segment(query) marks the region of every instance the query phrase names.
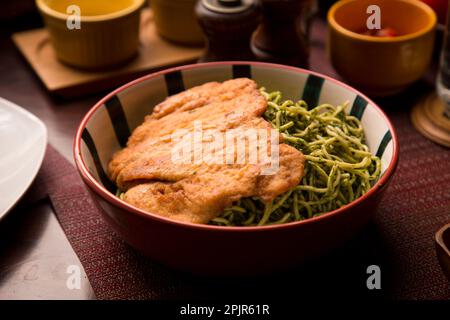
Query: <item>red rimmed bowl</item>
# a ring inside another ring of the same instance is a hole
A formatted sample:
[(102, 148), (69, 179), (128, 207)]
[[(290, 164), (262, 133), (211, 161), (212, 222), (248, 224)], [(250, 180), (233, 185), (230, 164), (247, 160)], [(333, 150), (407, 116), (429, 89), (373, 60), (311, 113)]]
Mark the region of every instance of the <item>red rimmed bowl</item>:
[[(76, 164), (81, 176), (101, 209), (104, 217), (116, 233), (135, 248), (156, 261), (173, 268), (204, 275), (252, 275), (281, 271), (319, 256), (343, 243), (350, 238), (370, 220), (395, 170), (398, 160), (398, 143), (394, 128), (382, 110), (365, 96), (354, 89), (332, 78), (302, 69), (272, 64), (247, 62), (220, 62), (192, 65), (170, 69), (140, 78), (121, 87), (100, 100), (86, 115), (79, 126), (74, 143), (74, 155)], [(293, 100), (304, 99), (311, 105), (323, 103), (339, 104), (349, 101), (347, 112), (361, 119), (365, 130), (367, 143), (372, 153), (380, 156), (382, 163), (382, 175), (378, 182), (362, 197), (339, 209), (312, 219), (287, 224), (258, 227), (224, 227), (177, 222), (133, 207), (115, 196), (115, 188), (104, 173), (108, 163), (114, 153), (125, 145), (130, 132), (143, 121), (145, 115), (150, 113), (153, 107), (169, 95), (209, 81), (222, 81), (237, 77), (248, 77), (270, 90), (280, 90), (285, 97)]]

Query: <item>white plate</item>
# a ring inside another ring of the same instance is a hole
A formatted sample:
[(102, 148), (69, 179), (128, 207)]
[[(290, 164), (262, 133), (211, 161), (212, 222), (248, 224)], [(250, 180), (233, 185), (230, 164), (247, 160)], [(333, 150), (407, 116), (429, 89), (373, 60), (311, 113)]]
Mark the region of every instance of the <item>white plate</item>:
[(47, 142), (47, 130), (43, 122), (33, 115), (10, 101), (0, 98), (0, 220), (16, 204), (30, 186), (37, 174), (44, 158)]

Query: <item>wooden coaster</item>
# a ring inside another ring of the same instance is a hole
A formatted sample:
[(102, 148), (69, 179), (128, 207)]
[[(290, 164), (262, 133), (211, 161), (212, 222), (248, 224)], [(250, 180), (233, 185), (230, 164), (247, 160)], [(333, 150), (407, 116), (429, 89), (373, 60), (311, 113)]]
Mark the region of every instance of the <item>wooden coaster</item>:
[(444, 103), (434, 91), (433, 93), (421, 100), (413, 109), (411, 115), (412, 122), (418, 131), (428, 138), (440, 144), (450, 148), (450, 118), (444, 114)]
[(171, 66), (194, 62), (202, 55), (203, 48), (180, 46), (169, 42), (159, 37), (156, 32), (153, 19), (153, 15), (150, 9), (143, 9), (141, 19), (140, 44), (138, 56), (127, 64), (110, 71), (84, 71), (65, 65), (57, 60), (52, 47), (47, 30), (43, 28), (13, 34), (12, 38), (16, 45), (49, 91), (64, 97), (72, 97), (103, 90), (118, 86), (140, 76), (156, 70)]

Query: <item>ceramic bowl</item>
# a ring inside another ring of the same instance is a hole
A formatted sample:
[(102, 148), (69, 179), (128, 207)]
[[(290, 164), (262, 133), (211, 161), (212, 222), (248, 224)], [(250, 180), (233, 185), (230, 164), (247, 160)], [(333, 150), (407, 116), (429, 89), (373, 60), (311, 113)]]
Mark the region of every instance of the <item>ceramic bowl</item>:
[(204, 36), (196, 17), (194, 8), (197, 1), (195, 0), (173, 0), (169, 1), (165, 0), (151, 0), (150, 4), (153, 11), (156, 29), (159, 35), (166, 39), (180, 44), (198, 46), (204, 44)]
[[(205, 275), (252, 275), (280, 271), (300, 264), (342, 244), (360, 230), (371, 218), (395, 170), (398, 159), (398, 144), (395, 130), (387, 117), (379, 107), (364, 95), (343, 83), (323, 75), (297, 68), (273, 64), (242, 62), (217, 62), (192, 65), (170, 69), (140, 78), (121, 87), (100, 100), (86, 115), (79, 126), (74, 143), (75, 162), (83, 180), (91, 191), (106, 219), (116, 233), (134, 247), (156, 261), (177, 269)], [(108, 179), (104, 171), (113, 154), (124, 146), (131, 131), (141, 123), (146, 115), (152, 112), (152, 108), (168, 96), (200, 84), (211, 81), (223, 81), (238, 77), (248, 77), (270, 90), (281, 90), (286, 98), (303, 99), (311, 105), (322, 103), (340, 104), (349, 101), (347, 112), (361, 119), (365, 129), (368, 146), (373, 153), (382, 159), (382, 175), (378, 182), (362, 197), (339, 209), (311, 219), (287, 224), (257, 227), (225, 227), (178, 222), (135, 208), (115, 196), (115, 187)]]
[(38, 173), (44, 159), (47, 143), (47, 130), (45, 124), (35, 116), (26, 110), (13, 103), (0, 97), (0, 171), (2, 175), (0, 182), (0, 220), (6, 215), (21, 198), (32, 183)]
[[(429, 6), (420, 1), (414, 0), (341, 0), (334, 4), (328, 12), (329, 31), (328, 50), (331, 61), (335, 69), (346, 81), (372, 96), (384, 96), (394, 94), (401, 91), (421, 77), (426, 70), (432, 57), (437, 17)], [(395, 28), (399, 36), (391, 37), (377, 37), (360, 34), (361, 31), (367, 30), (366, 24), (369, 16), (367, 9), (371, 4), (380, 7), (381, 27)]]
[[(83, 15), (88, 10), (80, 3), (78, 12), (73, 10), (68, 13), (56, 10), (55, 0), (36, 0), (37, 6), (43, 18), (50, 35), (50, 39), (57, 58), (64, 63), (74, 67), (92, 70), (111, 68), (126, 62), (136, 55), (139, 43), (140, 10), (144, 4), (145, 0), (125, 0), (126, 6), (121, 9), (105, 11), (105, 14)], [(118, 4), (110, 3), (105, 9), (114, 9)], [(81, 14), (79, 18), (79, 29), (76, 23), (75, 16)], [(84, 3), (85, 7), (90, 3)]]
[(447, 224), (438, 231), (435, 236), (435, 242), (437, 254), (438, 259), (442, 269), (448, 280), (450, 281), (450, 224)]

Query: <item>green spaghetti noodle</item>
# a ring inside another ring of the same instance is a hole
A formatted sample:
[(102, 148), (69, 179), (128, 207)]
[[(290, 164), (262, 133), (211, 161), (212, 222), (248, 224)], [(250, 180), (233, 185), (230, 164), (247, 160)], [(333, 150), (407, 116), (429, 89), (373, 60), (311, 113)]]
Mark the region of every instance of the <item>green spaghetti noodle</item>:
[[(277, 91), (269, 93), (262, 87), (261, 92), (268, 100), (268, 106), (263, 118), (271, 123), (273, 127), (280, 131), (286, 143), (300, 150), (305, 156), (306, 160), (303, 177), (300, 184), (268, 203), (264, 203), (258, 197), (243, 198), (224, 210), (219, 216), (211, 220), (209, 224), (224, 226), (256, 226), (280, 224), (307, 219), (339, 208), (353, 201), (366, 193), (380, 176), (381, 168), (381, 162), (379, 158), (371, 154), (368, 147), (365, 143), (364, 131), (358, 118), (345, 113), (345, 105), (334, 106), (329, 104), (323, 104), (313, 108), (309, 108), (305, 101), (294, 102), (290, 100), (283, 100), (281, 92)], [(123, 198), (124, 193), (117, 189), (116, 196)]]
[(359, 119), (345, 113), (345, 105), (335, 106), (324, 104), (311, 108), (303, 101), (294, 102), (290, 100), (283, 100), (281, 92), (277, 91), (269, 93), (263, 87), (261, 91), (268, 101), (268, 107), (263, 117), (280, 131), (286, 143), (300, 150), (305, 156), (306, 160), (304, 176), (300, 184), (268, 203), (264, 203), (256, 197), (246, 198), (239, 200), (217, 217), (211, 220), (210, 224), (226, 226), (255, 226), (279, 224), (311, 218), (341, 207), (351, 202), (367, 192), (380, 175), (381, 163), (379, 158), (371, 154), (365, 142), (364, 132)]

